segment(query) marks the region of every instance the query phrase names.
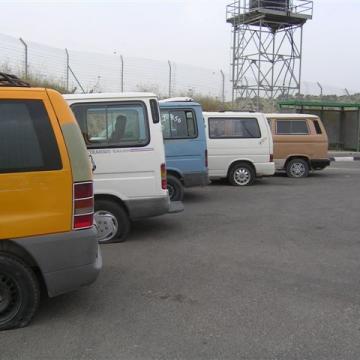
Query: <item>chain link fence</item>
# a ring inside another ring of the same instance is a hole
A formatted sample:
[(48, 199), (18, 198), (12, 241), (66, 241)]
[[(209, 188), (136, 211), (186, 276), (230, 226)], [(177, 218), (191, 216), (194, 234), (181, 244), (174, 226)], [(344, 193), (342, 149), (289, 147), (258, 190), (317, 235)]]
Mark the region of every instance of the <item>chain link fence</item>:
[[(21, 38), (0, 34), (0, 70), (11, 72), (25, 78), (36, 79), (58, 84), (68, 92), (111, 92), (134, 91), (151, 91), (162, 97), (186, 95), (190, 96), (195, 95), (209, 96), (226, 102), (231, 99), (231, 80), (229, 75), (224, 73), (221, 69), (214, 70), (177, 63), (171, 60), (163, 61), (132, 57), (128, 57), (122, 54), (103, 54), (62, 49), (40, 44)], [(302, 82), (302, 91), (304, 95), (347, 95), (350, 93), (345, 89), (325, 85), (315, 82)]]
[(61, 49), (40, 44), (20, 38), (20, 39), (0, 34), (0, 69), (12, 72), (22, 77), (55, 82), (70, 92), (109, 92), (132, 91), (152, 91), (163, 97), (167, 96), (199, 94), (214, 97), (222, 100), (231, 98), (231, 84), (222, 71), (209, 69), (176, 63), (172, 61), (161, 61), (142, 58), (128, 57), (121, 54), (102, 54)]

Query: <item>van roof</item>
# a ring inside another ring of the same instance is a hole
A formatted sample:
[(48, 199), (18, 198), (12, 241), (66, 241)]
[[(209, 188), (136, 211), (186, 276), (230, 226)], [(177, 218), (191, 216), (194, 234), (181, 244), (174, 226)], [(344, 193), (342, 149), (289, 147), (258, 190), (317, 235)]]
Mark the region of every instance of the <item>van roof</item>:
[(141, 92), (121, 92), (117, 93), (115, 92), (113, 93), (99, 93), (77, 94), (64, 94), (63, 97), (67, 100), (105, 100), (127, 99), (150, 98), (154, 98), (158, 97), (153, 93)]
[(167, 107), (178, 106), (185, 107), (190, 105), (192, 106), (197, 105), (195, 106), (200, 106), (200, 104), (193, 99), (188, 97), (176, 97), (178, 98), (174, 98), (164, 99), (159, 101), (160, 106)]
[(244, 112), (236, 111), (238, 112), (230, 111), (226, 111), (224, 112), (203, 112), (204, 115), (210, 117), (210, 116), (217, 117), (252, 117), (263, 116), (263, 114), (262, 113), (250, 112)]
[(268, 118), (278, 118), (282, 119), (287, 118), (285, 119), (292, 118), (296, 118), (294, 119), (300, 118), (298, 119), (309, 118), (318, 118), (318, 116), (313, 114), (308, 114), (290, 113), (269, 113), (271, 114), (266, 114), (264, 115)]
[(36, 91), (37, 92), (43, 92), (48, 89), (47, 88), (39, 87), (24, 87), (4, 86), (0, 86), (0, 91), (19, 91), (24, 92), (22, 91), (32, 92)]
[(188, 97), (172, 97), (174, 98), (169, 98), (163, 99), (159, 101), (160, 103), (177, 102), (195, 102), (192, 98)]

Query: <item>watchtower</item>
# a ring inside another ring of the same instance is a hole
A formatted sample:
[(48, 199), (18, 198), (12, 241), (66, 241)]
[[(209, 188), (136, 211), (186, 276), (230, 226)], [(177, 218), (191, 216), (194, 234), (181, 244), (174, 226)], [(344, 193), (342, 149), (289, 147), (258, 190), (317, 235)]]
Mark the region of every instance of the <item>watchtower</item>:
[(313, 11), (313, 1), (305, 0), (238, 0), (227, 6), (227, 22), (232, 25), (233, 38), (232, 83), (233, 91), (232, 96), (233, 102), (241, 98), (257, 98), (259, 103), (259, 97), (271, 99), (300, 92), (302, 60), (303, 27), (307, 20), (312, 19)]

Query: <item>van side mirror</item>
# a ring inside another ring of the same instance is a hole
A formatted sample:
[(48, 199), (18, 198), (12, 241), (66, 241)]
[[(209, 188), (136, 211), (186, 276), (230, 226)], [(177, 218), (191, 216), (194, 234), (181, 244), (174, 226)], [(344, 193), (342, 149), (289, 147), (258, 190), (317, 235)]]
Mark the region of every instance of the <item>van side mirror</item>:
[(150, 100), (151, 114), (153, 119), (153, 123), (155, 124), (160, 122), (160, 113), (158, 101), (154, 99), (152, 99)]

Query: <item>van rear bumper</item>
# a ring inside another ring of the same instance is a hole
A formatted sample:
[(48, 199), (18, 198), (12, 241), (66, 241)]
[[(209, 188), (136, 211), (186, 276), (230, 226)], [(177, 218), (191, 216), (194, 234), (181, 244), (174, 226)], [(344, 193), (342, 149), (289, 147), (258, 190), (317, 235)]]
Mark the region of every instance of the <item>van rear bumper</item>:
[(81, 286), (88, 285), (95, 281), (99, 273), (102, 266), (102, 259), (96, 236), (96, 229), (89, 229), (56, 234), (17, 239), (12, 240), (18, 245), (27, 251), (33, 258), (40, 270), (44, 279), (47, 289), (48, 295), (51, 297), (75, 290)]
[(312, 159), (314, 160), (310, 160), (310, 163), (311, 169), (316, 170), (321, 170), (327, 167), (328, 166), (330, 166), (330, 159)]
[(135, 220), (148, 217), (152, 217), (162, 215), (169, 213), (180, 212), (178, 211), (173, 211), (170, 201), (168, 194), (167, 196), (148, 198), (133, 199), (125, 202), (129, 211), (130, 219)]
[(209, 184), (210, 182), (209, 178), (208, 173), (207, 171), (203, 172), (198, 172), (183, 174), (183, 178), (184, 186), (186, 187), (205, 186)]

